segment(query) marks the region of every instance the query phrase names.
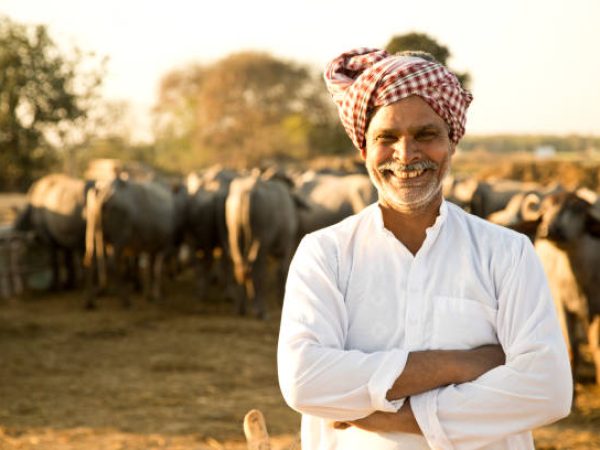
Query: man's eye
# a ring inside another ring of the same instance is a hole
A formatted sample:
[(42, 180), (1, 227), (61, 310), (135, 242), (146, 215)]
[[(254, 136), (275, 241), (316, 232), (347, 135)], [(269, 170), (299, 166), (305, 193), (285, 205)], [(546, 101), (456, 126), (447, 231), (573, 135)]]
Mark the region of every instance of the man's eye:
[(434, 131), (425, 131), (418, 133), (415, 137), (416, 139), (420, 141), (426, 141), (435, 139), (438, 135), (438, 133)]
[(391, 142), (395, 140), (396, 138), (395, 136), (388, 134), (383, 134), (385, 135), (381, 135), (377, 136), (377, 141), (384, 142)]

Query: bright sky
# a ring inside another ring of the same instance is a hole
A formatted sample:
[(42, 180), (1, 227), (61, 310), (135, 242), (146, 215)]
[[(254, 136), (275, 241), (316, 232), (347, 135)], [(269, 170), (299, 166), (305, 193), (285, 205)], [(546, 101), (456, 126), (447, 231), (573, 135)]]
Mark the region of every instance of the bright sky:
[(453, 56), (448, 65), (457, 70), (471, 72), (474, 100), (468, 113), (467, 132), (472, 134), (499, 133), (600, 134), (600, 0), (361, 0), (249, 0), (114, 0), (92, 1), (70, 0), (0, 0), (0, 12), (20, 22), (48, 24), (57, 41), (76, 44), (84, 50), (93, 51), (110, 58), (104, 92), (107, 98), (130, 101), (139, 116), (139, 126), (144, 127), (162, 75), (171, 69), (193, 61), (210, 62), (236, 51), (247, 49), (265, 50), (277, 56), (322, 67), (328, 60), (345, 50), (360, 46), (384, 47), (393, 35), (414, 31), (425, 32), (450, 48)]

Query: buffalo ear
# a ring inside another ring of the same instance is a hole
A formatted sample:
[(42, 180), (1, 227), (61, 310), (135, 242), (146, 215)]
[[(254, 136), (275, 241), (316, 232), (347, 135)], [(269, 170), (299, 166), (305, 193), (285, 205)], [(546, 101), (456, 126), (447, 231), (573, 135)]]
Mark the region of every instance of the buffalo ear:
[(536, 222), (540, 220), (542, 215), (541, 204), (541, 199), (539, 194), (532, 192), (525, 195), (521, 203), (521, 216), (525, 222)]

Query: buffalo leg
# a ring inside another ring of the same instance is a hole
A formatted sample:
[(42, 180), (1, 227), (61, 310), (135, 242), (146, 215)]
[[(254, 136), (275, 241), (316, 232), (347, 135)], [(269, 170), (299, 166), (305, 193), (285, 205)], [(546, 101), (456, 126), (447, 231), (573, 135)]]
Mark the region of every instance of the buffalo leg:
[(162, 300), (163, 293), (162, 290), (163, 273), (164, 257), (164, 253), (159, 253), (154, 255), (151, 259), (152, 264), (149, 267), (151, 271), (152, 279), (152, 292), (151, 292), (153, 300), (158, 301)]
[(143, 255), (140, 259), (140, 272), (144, 298), (149, 302), (152, 302), (157, 299), (154, 296), (154, 266), (156, 263), (156, 255), (153, 253), (148, 253)]
[(580, 317), (573, 313), (568, 311), (561, 305), (560, 307), (563, 312), (565, 330), (562, 330), (567, 333), (565, 337), (570, 359), (573, 383), (572, 404), (576, 405), (577, 398), (576, 383), (578, 370), (580, 362), (579, 337), (578, 325), (581, 319)]
[(571, 363), (572, 373), (574, 384), (576, 379), (579, 365), (580, 357), (577, 324), (578, 323), (577, 316), (571, 312), (565, 311), (568, 339), (568, 345), (570, 348)]
[(254, 293), (254, 287), (252, 281), (247, 274), (244, 274), (241, 280), (236, 276), (236, 283), (234, 283), (231, 292), (233, 295), (233, 300), (234, 310), (237, 314), (242, 316), (246, 315), (247, 311), (248, 297), (248, 292)]
[(278, 267), (276, 283), (276, 293), (279, 304), (282, 305), (285, 292), (285, 285), (291, 261), (292, 251), (290, 248), (290, 251), (285, 253)]
[(75, 258), (76, 258), (74, 250), (69, 249), (65, 249), (63, 252), (67, 278), (64, 287), (69, 290), (74, 289), (77, 283), (77, 276)]
[(589, 346), (595, 366), (596, 384), (600, 385), (600, 314), (594, 316), (588, 330), (588, 340)]
[(22, 268), (23, 266), (24, 244), (21, 239), (14, 239), (9, 242), (8, 251), (9, 263), (10, 284), (12, 285), (12, 294), (20, 295), (24, 289), (23, 273)]
[(10, 262), (8, 265), (9, 270), (7, 271), (3, 270), (3, 266), (6, 262), (10, 261), (10, 245), (9, 241), (5, 240), (0, 240), (0, 298), (9, 298), (12, 294), (10, 275)]
[(264, 253), (259, 253), (254, 263), (253, 263), (250, 277), (252, 290), (247, 289), (247, 293), (248, 301), (252, 303), (255, 316), (261, 319), (266, 319), (267, 315), (266, 304), (265, 300), (266, 294), (266, 288), (267, 258)]
[(250, 290), (253, 296), (254, 291), (254, 287), (251, 279), (248, 278), (252, 275), (249, 272), (246, 261), (241, 260), (233, 262), (235, 283), (233, 291), (234, 297), (234, 310), (240, 315), (245, 315), (247, 311), (247, 305), (248, 301), (247, 294)]
[(99, 294), (100, 289), (98, 275), (98, 265), (96, 260), (96, 256), (94, 255), (89, 266), (85, 267), (85, 271), (86, 297), (85, 309), (90, 310), (96, 309), (96, 301)]
[(199, 251), (193, 251), (193, 260), (195, 268), (196, 278), (196, 292), (199, 299), (203, 299), (205, 297), (208, 286), (208, 273), (210, 269), (210, 262), (206, 255), (206, 253), (202, 250), (202, 256), (198, 255)]
[(222, 253), (219, 259), (218, 265), (220, 274), (220, 280), (219, 284), (224, 290), (224, 295), (225, 299), (231, 301), (235, 301), (235, 282), (233, 272), (233, 265), (229, 254), (224, 247)]
[(134, 292), (138, 293), (142, 293), (144, 288), (144, 275), (143, 270), (140, 263), (140, 259), (139, 255), (132, 255), (127, 258), (126, 262), (127, 278), (130, 282), (133, 288)]
[(143, 292), (143, 296), (146, 300), (150, 302), (154, 300), (153, 295), (153, 276), (154, 254), (145, 254), (140, 257), (140, 270), (139, 270)]
[(52, 275), (52, 291), (59, 291), (61, 287), (61, 271), (59, 250), (56, 245), (50, 245), (50, 259)]
[(114, 252), (114, 258), (115, 276), (117, 288), (117, 294), (121, 301), (124, 308), (129, 308), (131, 305), (127, 280), (128, 270), (128, 258), (125, 257), (122, 249), (115, 247)]

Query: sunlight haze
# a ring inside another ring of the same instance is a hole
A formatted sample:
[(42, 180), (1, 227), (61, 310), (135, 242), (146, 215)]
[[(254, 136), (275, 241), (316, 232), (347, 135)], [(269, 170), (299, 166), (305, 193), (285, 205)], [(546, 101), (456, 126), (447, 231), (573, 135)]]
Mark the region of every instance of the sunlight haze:
[(103, 91), (107, 98), (128, 101), (133, 105), (139, 127), (148, 129), (150, 109), (155, 102), (159, 79), (169, 70), (195, 61), (210, 62), (240, 50), (265, 50), (277, 56), (322, 68), (327, 61), (341, 52), (357, 46), (384, 47), (392, 36), (414, 31), (427, 33), (449, 48), (453, 56), (449, 63), (452, 69), (470, 72), (474, 99), (468, 115), (467, 134), (499, 133), (600, 134), (600, 60), (597, 56), (597, 45), (600, 40), (600, 1), (585, 0), (425, 1), (414, 2), (377, 0), (371, 1), (305, 0), (282, 2), (268, 0), (211, 2), (176, 0), (165, 2), (139, 0), (91, 2), (68, 0), (0, 0), (0, 12), (19, 22), (48, 24), (51, 33), (60, 43), (77, 45), (84, 50), (110, 57)]

